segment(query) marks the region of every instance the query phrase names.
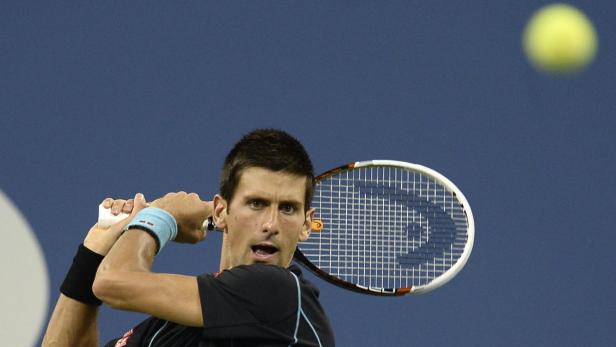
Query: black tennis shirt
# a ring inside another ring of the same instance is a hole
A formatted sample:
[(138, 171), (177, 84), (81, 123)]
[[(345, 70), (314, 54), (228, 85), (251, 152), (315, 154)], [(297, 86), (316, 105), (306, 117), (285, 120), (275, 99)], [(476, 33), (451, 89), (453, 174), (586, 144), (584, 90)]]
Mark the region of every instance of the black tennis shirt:
[(107, 343), (105, 347), (139, 346), (164, 347), (186, 346), (205, 347), (257, 346), (261, 347), (296, 346), (314, 346), (331, 347), (335, 345), (333, 332), (328, 319), (318, 300), (319, 289), (303, 278), (300, 268), (294, 265), (286, 269), (273, 265), (255, 264), (239, 266), (216, 275), (206, 274), (197, 278), (204, 323), (204, 327), (200, 328), (183, 326), (153, 317), (147, 319), (120, 337)]

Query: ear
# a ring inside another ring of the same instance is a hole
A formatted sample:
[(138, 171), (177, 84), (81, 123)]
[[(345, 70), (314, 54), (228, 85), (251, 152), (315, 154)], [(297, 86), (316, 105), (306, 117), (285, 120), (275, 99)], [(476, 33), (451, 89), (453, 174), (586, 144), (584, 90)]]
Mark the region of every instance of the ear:
[(213, 200), (213, 213), (212, 215), (214, 222), (219, 229), (224, 230), (226, 229), (226, 219), (228, 215), (227, 212), (227, 202), (221, 195), (216, 194)]
[(306, 210), (304, 225), (303, 223), (302, 229), (300, 233), (299, 240), (301, 241), (305, 241), (309, 238), (311, 230), (312, 230), (312, 221), (314, 216), (315, 210), (314, 208), (310, 208), (307, 212)]

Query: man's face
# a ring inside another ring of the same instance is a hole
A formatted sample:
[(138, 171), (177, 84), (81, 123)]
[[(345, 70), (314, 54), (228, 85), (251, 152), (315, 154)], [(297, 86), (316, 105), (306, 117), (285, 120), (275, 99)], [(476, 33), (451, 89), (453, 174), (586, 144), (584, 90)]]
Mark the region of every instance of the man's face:
[(225, 231), (221, 255), (221, 270), (245, 264), (266, 263), (286, 267), (290, 264), (298, 242), (308, 239), (314, 208), (304, 212), (304, 201), (306, 185), (306, 177), (255, 167), (244, 169), (230, 204), (219, 196), (215, 197), (215, 223)]

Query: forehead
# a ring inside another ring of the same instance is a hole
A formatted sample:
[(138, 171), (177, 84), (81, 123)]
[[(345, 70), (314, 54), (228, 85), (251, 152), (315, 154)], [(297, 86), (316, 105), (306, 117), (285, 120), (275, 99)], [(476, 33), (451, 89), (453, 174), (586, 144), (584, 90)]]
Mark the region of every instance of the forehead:
[(242, 170), (235, 194), (237, 197), (244, 196), (255, 196), (275, 198), (283, 200), (293, 200), (303, 202), (306, 191), (306, 183), (307, 177), (280, 171), (273, 171), (268, 169), (257, 167), (250, 167)]

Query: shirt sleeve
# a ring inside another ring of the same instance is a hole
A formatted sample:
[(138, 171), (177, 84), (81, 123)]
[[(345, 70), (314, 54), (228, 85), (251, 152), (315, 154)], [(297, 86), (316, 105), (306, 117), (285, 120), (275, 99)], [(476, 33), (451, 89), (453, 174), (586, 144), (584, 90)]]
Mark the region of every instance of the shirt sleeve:
[(218, 276), (204, 275), (198, 277), (198, 282), (204, 325), (204, 336), (212, 338), (260, 338), (288, 340), (293, 337), (298, 317), (299, 290), (298, 285), (292, 274), (286, 269), (273, 265), (256, 264), (240, 266), (221, 272)]

